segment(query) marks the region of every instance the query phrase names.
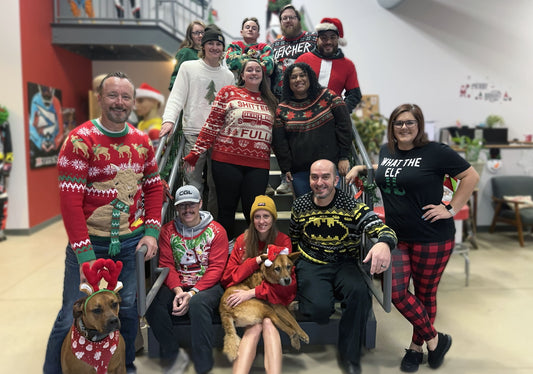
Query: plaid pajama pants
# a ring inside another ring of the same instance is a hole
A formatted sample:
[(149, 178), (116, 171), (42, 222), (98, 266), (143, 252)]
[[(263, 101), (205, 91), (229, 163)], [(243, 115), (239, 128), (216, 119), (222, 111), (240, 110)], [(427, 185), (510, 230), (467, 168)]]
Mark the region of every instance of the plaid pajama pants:
[[(435, 337), (438, 333), (433, 326), (435, 320), (437, 308), (436, 298), (438, 285), (455, 245), (454, 239), (437, 243), (413, 243), (399, 242), (396, 249), (392, 251), (392, 302), (398, 310), (413, 326), (412, 342), (420, 346), (425, 342)], [(411, 278), (413, 279), (414, 293), (409, 290), (409, 283)]]

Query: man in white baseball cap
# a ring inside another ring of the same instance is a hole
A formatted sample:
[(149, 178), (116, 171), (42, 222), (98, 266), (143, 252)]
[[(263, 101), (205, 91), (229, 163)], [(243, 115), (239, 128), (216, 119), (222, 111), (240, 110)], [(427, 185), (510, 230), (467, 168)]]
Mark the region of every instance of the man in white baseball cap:
[(176, 373), (183, 373), (189, 362), (188, 354), (179, 347), (178, 338), (171, 326), (184, 319), (190, 319), (192, 336), (191, 341), (192, 359), (197, 373), (209, 373), (214, 364), (212, 352), (214, 336), (212, 316), (216, 313), (223, 290), (219, 282), (225, 266), (228, 255), (228, 241), (226, 231), (218, 222), (214, 221), (210, 212), (200, 210), (202, 202), (199, 190), (191, 185), (184, 185), (176, 191), (175, 200), (176, 217), (162, 227), (159, 242), (160, 257), (158, 266), (170, 268), (164, 285), (157, 294), (145, 315), (161, 347), (161, 356), (167, 363), (167, 372)]

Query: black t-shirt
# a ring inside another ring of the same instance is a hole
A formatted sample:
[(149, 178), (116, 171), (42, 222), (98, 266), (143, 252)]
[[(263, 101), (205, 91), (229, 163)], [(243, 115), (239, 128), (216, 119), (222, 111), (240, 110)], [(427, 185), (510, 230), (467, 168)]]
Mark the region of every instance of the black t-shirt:
[(469, 168), (470, 164), (447, 145), (431, 142), (426, 145), (407, 151), (401, 151), (396, 147), (395, 153), (391, 154), (386, 144), (380, 148), (379, 165), (376, 174), (376, 182), (381, 191), (384, 203), (386, 224), (396, 232), (399, 241), (423, 243), (441, 242), (452, 239), (455, 234), (455, 227), (452, 218), (439, 220), (433, 223), (423, 220), (422, 216), (424, 212), (422, 207), (429, 204), (440, 204), (442, 200), (444, 175), (448, 174), (453, 177)]

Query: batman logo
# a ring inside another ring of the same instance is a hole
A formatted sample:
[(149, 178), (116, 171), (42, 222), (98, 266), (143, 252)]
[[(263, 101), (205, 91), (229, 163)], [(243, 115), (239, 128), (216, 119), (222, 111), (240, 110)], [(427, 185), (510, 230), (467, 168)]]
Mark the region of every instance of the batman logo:
[[(331, 240), (341, 241), (345, 239), (348, 235), (349, 231), (347, 227), (336, 219), (329, 217), (320, 217), (315, 219), (311, 220), (304, 225), (303, 230), (305, 235), (310, 238), (314, 240), (321, 241), (333, 241)], [(324, 234), (328, 234), (325, 237)]]

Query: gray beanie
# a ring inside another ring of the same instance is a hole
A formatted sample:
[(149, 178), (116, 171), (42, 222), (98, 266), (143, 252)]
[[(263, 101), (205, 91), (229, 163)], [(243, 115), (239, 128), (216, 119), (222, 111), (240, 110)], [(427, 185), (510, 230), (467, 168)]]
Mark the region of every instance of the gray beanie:
[(203, 46), (206, 42), (211, 41), (217, 41), (222, 43), (224, 48), (225, 48), (225, 39), (223, 35), (221, 30), (215, 25), (210, 25), (205, 28), (204, 34), (202, 38), (201, 45)]

